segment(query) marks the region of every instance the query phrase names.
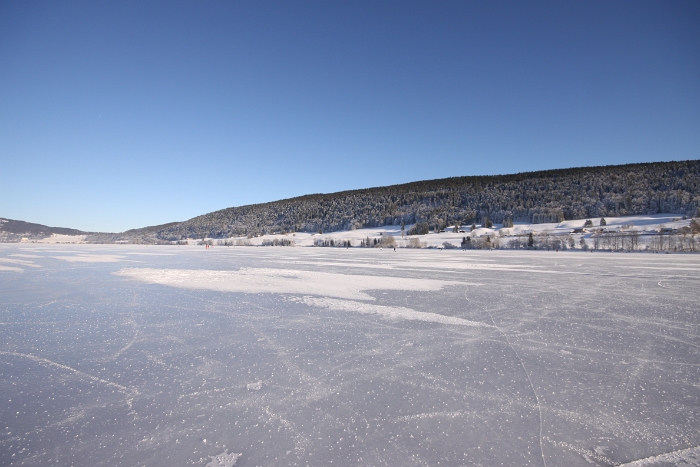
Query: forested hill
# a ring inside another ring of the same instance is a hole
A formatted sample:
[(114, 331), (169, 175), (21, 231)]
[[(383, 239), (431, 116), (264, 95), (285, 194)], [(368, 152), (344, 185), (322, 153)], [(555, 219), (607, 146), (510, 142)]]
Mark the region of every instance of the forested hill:
[(156, 235), (163, 240), (210, 237), (216, 238), (287, 231), (324, 232), (385, 225), (411, 224), (426, 221), (430, 226), (477, 223), (487, 216), (494, 224), (509, 220), (535, 223), (603, 216), (616, 216), (665, 212), (695, 215), (700, 205), (700, 160), (676, 162), (666, 162), (565, 169), (492, 176), (466, 176), (326, 194), (316, 194), (261, 204), (229, 208), (200, 216), (162, 229)]
[(54, 227), (12, 219), (0, 218), (0, 232), (19, 235), (31, 235), (48, 236), (52, 234), (73, 235), (78, 235), (85, 234), (87, 233), (76, 229), (58, 227)]

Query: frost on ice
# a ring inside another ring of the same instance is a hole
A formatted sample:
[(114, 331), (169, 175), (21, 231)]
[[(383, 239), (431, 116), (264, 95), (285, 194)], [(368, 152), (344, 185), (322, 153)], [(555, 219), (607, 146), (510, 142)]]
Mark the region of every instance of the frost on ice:
[(235, 466), (238, 460), (242, 455), (241, 453), (228, 453), (228, 448), (225, 451), (215, 456), (209, 456), (212, 460), (207, 463), (205, 467), (231, 467)]
[(246, 383), (248, 384), (246, 386), (248, 390), (257, 391), (261, 390), (262, 388), (262, 380), (258, 380), (258, 381), (250, 383)]

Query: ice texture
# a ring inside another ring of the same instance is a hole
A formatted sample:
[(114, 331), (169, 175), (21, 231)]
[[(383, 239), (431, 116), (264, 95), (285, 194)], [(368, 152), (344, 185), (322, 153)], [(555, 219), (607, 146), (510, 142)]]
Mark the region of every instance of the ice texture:
[(700, 467), (700, 447), (693, 447), (695, 448), (690, 448), (641, 459), (621, 465), (621, 467), (646, 467), (677, 466)]
[(209, 456), (213, 459), (207, 463), (205, 467), (232, 467), (236, 465), (238, 460), (243, 454), (237, 453), (228, 453), (228, 450), (225, 451), (215, 456)]
[(62, 245), (59, 252), (54, 245), (0, 245), (0, 465), (149, 466), (441, 465), (630, 466), (698, 465), (700, 445), (700, 255), (685, 254), (612, 253), (372, 249)]

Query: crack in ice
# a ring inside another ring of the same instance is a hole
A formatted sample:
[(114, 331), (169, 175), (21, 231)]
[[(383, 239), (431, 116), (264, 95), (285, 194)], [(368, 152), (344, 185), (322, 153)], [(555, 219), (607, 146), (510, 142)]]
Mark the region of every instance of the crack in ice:
[(0, 355), (6, 355), (29, 359), (37, 363), (47, 366), (52, 366), (69, 371), (83, 378), (115, 388), (121, 392), (133, 397), (140, 393), (137, 389), (127, 387), (89, 374), (75, 368), (40, 357), (33, 355), (16, 352), (0, 351)]
[[(526, 376), (535, 397), (537, 403), (539, 424), (539, 444), (544, 467), (547, 466), (544, 454), (542, 432), (542, 409), (538, 394), (537, 393), (527, 370), (520, 356), (511, 343), (507, 335), (496, 323), (491, 313), (487, 309), (477, 304), (476, 305), (489, 315), (493, 325), (504, 338), (509, 346), (516, 356)], [(470, 303), (474, 303), (466, 296), (467, 292), (465, 290), (465, 299)]]

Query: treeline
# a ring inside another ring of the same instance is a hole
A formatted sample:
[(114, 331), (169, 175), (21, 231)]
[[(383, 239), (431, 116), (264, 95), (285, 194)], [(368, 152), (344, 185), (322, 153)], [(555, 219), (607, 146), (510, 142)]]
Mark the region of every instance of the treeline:
[[(396, 239), (391, 235), (383, 236), (381, 233), (379, 238), (374, 238), (366, 237), (365, 239), (361, 239), (357, 247), (364, 248), (396, 248), (398, 245)], [(338, 240), (328, 236), (327, 238), (317, 239), (313, 241), (313, 246), (320, 247), (333, 247), (348, 248), (357, 246), (349, 239)]]
[(178, 240), (186, 238), (222, 238), (283, 232), (329, 232), (387, 225), (406, 225), (421, 224), (421, 229), (440, 230), (449, 225), (468, 225), (487, 221), (499, 224), (516, 222), (543, 223), (590, 217), (636, 215), (666, 212), (695, 215), (700, 207), (700, 160), (566, 169), (493, 176), (458, 177), (328, 194), (318, 194), (261, 204), (230, 208), (203, 215), (162, 229), (155, 234), (161, 240)]
[[(657, 231), (647, 231), (641, 232), (632, 228), (618, 231), (606, 231), (602, 229), (597, 229), (591, 234), (580, 235), (574, 234), (553, 234), (546, 232), (532, 233), (516, 236), (484, 235), (478, 237), (474, 236), (464, 236), (459, 247), (466, 249), (507, 249), (560, 250), (629, 251), (682, 252), (693, 252), (700, 251), (700, 219), (692, 219), (689, 226), (685, 226), (679, 229), (673, 229), (662, 227)], [(456, 248), (456, 245), (445, 242), (443, 248)]]

